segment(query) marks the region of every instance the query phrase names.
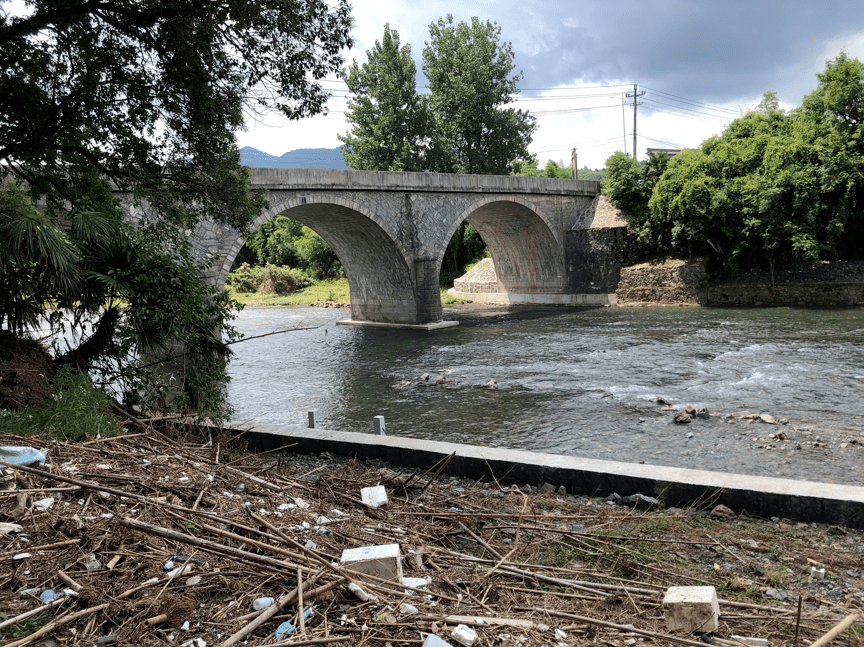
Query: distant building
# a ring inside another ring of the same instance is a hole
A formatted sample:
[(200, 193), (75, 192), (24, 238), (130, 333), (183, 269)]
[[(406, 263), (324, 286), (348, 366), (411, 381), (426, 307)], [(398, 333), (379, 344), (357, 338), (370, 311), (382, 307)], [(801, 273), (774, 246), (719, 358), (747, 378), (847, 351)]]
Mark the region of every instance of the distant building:
[(669, 160), (686, 149), (675, 149), (653, 148), (648, 147), (647, 151), (649, 158), (652, 153), (662, 153), (666, 154)]

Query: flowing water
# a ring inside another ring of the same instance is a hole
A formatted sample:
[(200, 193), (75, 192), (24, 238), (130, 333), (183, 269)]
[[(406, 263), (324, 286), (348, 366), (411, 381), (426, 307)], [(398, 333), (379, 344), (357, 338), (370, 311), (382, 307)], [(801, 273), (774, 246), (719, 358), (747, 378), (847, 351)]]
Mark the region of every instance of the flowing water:
[[(229, 398), (239, 419), (305, 427), (306, 410), (317, 409), (318, 427), (371, 433), (373, 416), (384, 415), (388, 434), (514, 448), (577, 456), (851, 484), (864, 486), (864, 309), (552, 308), (462, 306), (445, 310), (445, 318), (459, 320), (459, 327), (430, 332), (335, 326), (349, 311), (306, 307), (246, 308), (234, 323), (247, 337), (297, 326), (321, 326), (313, 330), (273, 335), (237, 344), (230, 368)], [(679, 409), (687, 405), (706, 408), (713, 416), (682, 425), (673, 423), (675, 413), (650, 400), (660, 395)], [(787, 426), (730, 419), (726, 415), (743, 410), (788, 419)], [(434, 385), (437, 375), (445, 375), (445, 383)], [(770, 438), (782, 432), (787, 439)]]

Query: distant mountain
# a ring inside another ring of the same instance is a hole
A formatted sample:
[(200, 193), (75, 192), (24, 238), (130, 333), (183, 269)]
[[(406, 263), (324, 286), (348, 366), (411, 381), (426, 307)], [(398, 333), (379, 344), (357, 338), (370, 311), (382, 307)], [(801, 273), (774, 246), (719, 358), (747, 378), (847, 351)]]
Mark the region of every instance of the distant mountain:
[(240, 148), (241, 164), (252, 167), (285, 168), (348, 169), (341, 154), (341, 147), (330, 149), (325, 148), (299, 149), (287, 152), (278, 157), (248, 146)]

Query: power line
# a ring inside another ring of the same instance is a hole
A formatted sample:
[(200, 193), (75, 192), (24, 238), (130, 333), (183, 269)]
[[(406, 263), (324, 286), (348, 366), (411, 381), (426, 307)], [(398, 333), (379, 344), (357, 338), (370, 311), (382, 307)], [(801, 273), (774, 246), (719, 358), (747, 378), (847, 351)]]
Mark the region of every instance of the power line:
[(679, 106), (662, 102), (655, 99), (650, 99), (654, 103), (670, 107), (676, 110), (691, 112), (702, 115), (720, 118), (724, 118), (728, 119), (730, 117), (727, 115), (718, 115), (707, 112), (703, 112), (682, 106)]
[(699, 102), (662, 91), (647, 87), (648, 86), (642, 86), (650, 91), (688, 103), (723, 111), (740, 116), (739, 110), (738, 111), (720, 106)]

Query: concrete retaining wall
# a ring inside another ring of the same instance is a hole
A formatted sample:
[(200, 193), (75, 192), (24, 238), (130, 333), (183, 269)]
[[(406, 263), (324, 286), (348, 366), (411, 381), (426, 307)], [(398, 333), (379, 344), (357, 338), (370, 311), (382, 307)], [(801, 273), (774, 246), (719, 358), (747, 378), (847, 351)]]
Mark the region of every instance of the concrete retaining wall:
[(501, 484), (564, 485), (570, 493), (603, 496), (616, 492), (623, 496), (640, 493), (660, 498), (669, 506), (689, 506), (711, 507), (721, 503), (736, 511), (764, 518), (775, 516), (806, 522), (820, 522), (864, 528), (864, 488), (840, 485), (599, 460), (524, 451), (318, 429), (301, 429), (284, 426), (233, 422), (228, 427), (240, 434), (258, 451), (268, 451), (284, 447), (295, 453), (317, 453), (328, 451), (338, 455), (380, 459), (407, 468), (427, 468), (454, 452), (455, 456), (446, 469), (445, 474), (488, 480), (497, 479)]

